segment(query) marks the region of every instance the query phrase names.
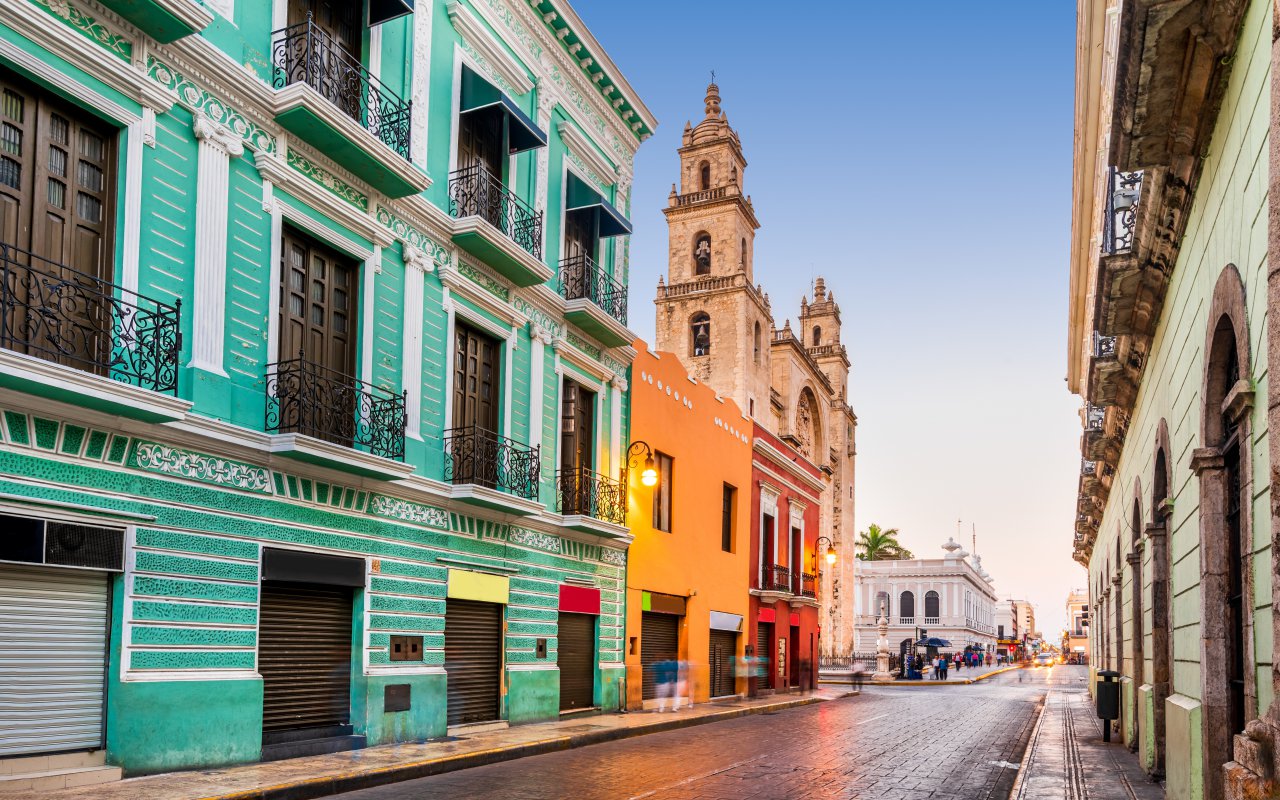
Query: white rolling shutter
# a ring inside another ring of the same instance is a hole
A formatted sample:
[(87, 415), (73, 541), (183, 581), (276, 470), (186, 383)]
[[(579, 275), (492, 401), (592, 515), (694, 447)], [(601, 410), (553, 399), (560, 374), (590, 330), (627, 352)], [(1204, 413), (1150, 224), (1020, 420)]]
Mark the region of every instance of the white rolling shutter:
[(104, 686), (109, 610), (108, 575), (100, 571), (0, 565), (0, 732), (0, 757), (102, 747)]

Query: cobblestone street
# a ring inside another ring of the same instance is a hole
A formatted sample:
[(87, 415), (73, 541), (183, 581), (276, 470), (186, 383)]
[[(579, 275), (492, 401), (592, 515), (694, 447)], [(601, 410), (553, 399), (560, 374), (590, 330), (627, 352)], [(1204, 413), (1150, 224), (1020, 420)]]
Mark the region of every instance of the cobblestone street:
[(532, 800), (538, 798), (692, 800), (802, 798), (880, 798), (887, 800), (923, 798), (1008, 798), (1039, 707), (1049, 689), (1083, 690), (1086, 671), (1079, 667), (1016, 670), (973, 686), (868, 688), (862, 695), (800, 708), (534, 757), (341, 795), (342, 800), (414, 800), (434, 797)]

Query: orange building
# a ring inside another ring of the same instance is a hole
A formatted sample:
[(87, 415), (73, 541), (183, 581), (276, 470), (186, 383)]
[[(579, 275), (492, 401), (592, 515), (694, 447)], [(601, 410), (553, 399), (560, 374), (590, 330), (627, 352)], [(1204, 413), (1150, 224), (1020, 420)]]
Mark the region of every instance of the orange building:
[[(627, 705), (633, 709), (654, 705), (656, 695), (652, 664), (672, 657), (690, 663), (688, 693), (697, 702), (746, 692), (746, 679), (738, 677), (736, 668), (747, 640), (745, 624), (749, 609), (749, 553), (752, 458), (752, 424), (733, 401), (718, 397), (713, 390), (691, 378), (674, 354), (650, 351), (639, 341), (631, 376), (631, 435), (628, 522), (633, 538), (628, 555), (626, 618)], [(646, 487), (643, 475), (649, 457), (657, 474), (655, 485)]]

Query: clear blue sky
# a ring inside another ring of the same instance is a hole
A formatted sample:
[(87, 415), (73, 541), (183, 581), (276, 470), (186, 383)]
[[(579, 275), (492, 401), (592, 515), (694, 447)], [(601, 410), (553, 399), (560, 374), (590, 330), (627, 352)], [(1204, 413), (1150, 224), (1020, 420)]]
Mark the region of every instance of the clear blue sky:
[(666, 227), (661, 211), (678, 170), (675, 152), (686, 120), (700, 120), (710, 70), (715, 69), (726, 115), (741, 137), (749, 164), (744, 181), (762, 225), (755, 244), (755, 278), (770, 294), (777, 324), (795, 314), (813, 276), (823, 275), (842, 308), (843, 335), (853, 366), (850, 397), (859, 419), (856, 500), (857, 529), (874, 522), (898, 528), (915, 554), (932, 558), (963, 518), (965, 547), (976, 523), (979, 549), (1001, 597), (1024, 596), (1036, 604), (1042, 633), (1055, 637), (1064, 624), (1066, 592), (1085, 583), (1085, 572), (1070, 559), (1079, 453), (1078, 400), (1065, 390), (1067, 267), (1070, 209), (1075, 3), (1062, 0), (986, 4), (827, 2), (801, 4), (718, 0), (576, 0), (575, 7), (661, 124), (637, 155), (632, 219), (631, 327), (652, 342), (654, 286), (666, 267)]

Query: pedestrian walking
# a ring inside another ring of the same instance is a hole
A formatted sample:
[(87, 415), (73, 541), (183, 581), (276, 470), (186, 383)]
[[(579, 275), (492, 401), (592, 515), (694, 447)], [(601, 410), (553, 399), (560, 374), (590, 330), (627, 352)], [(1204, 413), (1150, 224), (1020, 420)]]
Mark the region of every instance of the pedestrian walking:
[(852, 676), (855, 689), (860, 692), (862, 690), (865, 674), (865, 670), (862, 661), (858, 661), (853, 664)]
[[(688, 661), (676, 661), (674, 699), (674, 711), (679, 711), (687, 690), (689, 669)], [(692, 705), (691, 696), (689, 705)]]
[(678, 666), (672, 655), (668, 654), (653, 665), (658, 705), (658, 712), (666, 712), (676, 688), (676, 681)]
[(941, 680), (947, 680), (949, 663), (948, 658), (944, 656), (945, 657), (940, 658), (941, 674)]

